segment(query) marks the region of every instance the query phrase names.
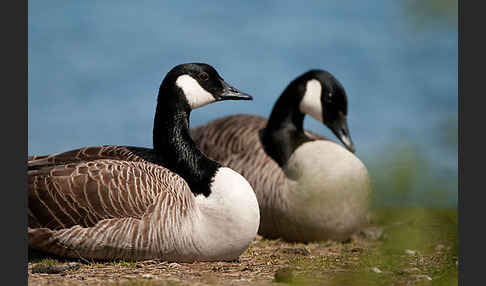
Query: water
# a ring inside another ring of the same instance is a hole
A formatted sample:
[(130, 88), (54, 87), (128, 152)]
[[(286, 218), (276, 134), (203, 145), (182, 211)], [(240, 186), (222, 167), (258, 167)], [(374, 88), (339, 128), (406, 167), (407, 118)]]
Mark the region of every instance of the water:
[[(191, 115), (191, 126), (203, 124), (217, 117), (237, 113), (268, 115), (275, 101), (290, 80), (311, 68), (322, 68), (331, 72), (344, 85), (349, 97), (349, 127), (359, 155), (365, 163), (375, 160), (381, 152), (405, 141), (417, 146), (432, 162), (437, 173), (457, 178), (457, 147), (449, 148), (442, 137), (443, 121), (457, 122), (457, 60), (457, 21), (449, 18), (423, 16), (422, 9), (411, 10), (403, 1), (341, 1), (334, 3), (322, 1), (272, 1), (229, 3), (218, 1), (151, 2), (149, 6), (130, 1), (105, 1), (100, 3), (53, 1), (35, 1), (29, 3), (29, 55), (28, 155), (53, 153), (90, 145), (114, 144), (152, 147), (152, 127), (157, 90), (165, 73), (179, 63), (196, 61), (207, 62), (214, 66), (229, 83), (255, 96), (254, 102), (220, 102), (195, 111)], [(335, 138), (329, 130), (309, 117), (305, 122), (306, 127), (323, 135)], [(455, 205), (457, 198), (457, 188), (451, 188), (447, 193), (449, 203)]]

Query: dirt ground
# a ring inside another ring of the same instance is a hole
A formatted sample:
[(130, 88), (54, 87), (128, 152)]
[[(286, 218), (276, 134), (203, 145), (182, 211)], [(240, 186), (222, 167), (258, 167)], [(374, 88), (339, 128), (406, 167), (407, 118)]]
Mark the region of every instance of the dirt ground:
[[(258, 236), (249, 248), (240, 257), (238, 261), (226, 262), (169, 263), (155, 260), (136, 262), (117, 261), (113, 262), (93, 262), (82, 260), (69, 260), (57, 259), (34, 253), (30, 254), (28, 268), (28, 285), (212, 285), (277, 285), (283, 283), (294, 285), (457, 285), (457, 255), (454, 245), (454, 239), (444, 232), (424, 240), (422, 236), (415, 236), (424, 232), (424, 224), (417, 224), (416, 220), (395, 219), (393, 223), (372, 223), (361, 232), (345, 242), (290, 243), (279, 240), (268, 240)], [(425, 225), (437, 225), (437, 220), (429, 220)], [(408, 236), (406, 244), (400, 243), (400, 238)], [(403, 229), (407, 229), (411, 233), (402, 233)], [(425, 247), (406, 248), (420, 245)], [(389, 244), (396, 239), (397, 243)], [(395, 229), (401, 229), (397, 234)]]

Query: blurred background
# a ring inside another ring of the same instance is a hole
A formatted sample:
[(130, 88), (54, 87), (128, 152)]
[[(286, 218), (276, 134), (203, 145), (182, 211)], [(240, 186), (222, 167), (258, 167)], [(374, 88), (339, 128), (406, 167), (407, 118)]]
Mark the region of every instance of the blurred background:
[[(343, 84), (348, 94), (350, 131), (360, 157), (369, 168), (374, 188), (374, 207), (423, 206), (438, 208), (456, 208), (458, 184), (458, 42), (457, 1), (442, 0), (374, 1), (258, 1), (253, 2), (191, 1), (151, 2), (145, 6), (133, 1), (88, 2), (84, 1), (30, 1), (28, 13), (28, 73), (28, 155), (38, 155), (60, 152), (85, 146), (106, 144), (152, 146), (152, 126), (158, 88), (163, 77), (175, 65), (186, 62), (206, 62), (214, 66), (228, 82), (254, 96), (254, 102), (220, 102), (195, 111), (191, 114), (191, 127), (203, 124), (218, 117), (238, 113), (247, 113), (268, 116), (277, 98), (290, 81), (307, 70), (317, 68), (328, 70)], [(306, 128), (338, 141), (329, 130), (308, 116), (305, 122)]]

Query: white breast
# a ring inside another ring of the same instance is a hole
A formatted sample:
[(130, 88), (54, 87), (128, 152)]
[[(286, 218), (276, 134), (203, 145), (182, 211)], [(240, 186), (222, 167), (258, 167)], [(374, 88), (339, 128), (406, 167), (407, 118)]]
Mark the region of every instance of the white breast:
[(306, 237), (323, 237), (323, 233), (330, 239), (344, 239), (357, 230), (364, 221), (368, 210), (371, 191), (368, 172), (363, 163), (353, 154), (338, 144), (328, 140), (318, 140), (305, 143), (295, 150), (284, 169), (287, 175), (297, 181), (297, 186), (289, 195), (292, 217), (301, 224), (302, 230), (307, 229)]
[[(257, 234), (260, 218), (258, 203), (254, 191), (246, 179), (236, 172), (229, 168), (223, 167), (217, 171), (211, 186), (211, 193), (207, 198), (201, 195), (196, 198), (198, 206), (201, 211), (201, 221), (197, 226), (201, 234), (200, 242), (204, 245), (198, 249), (203, 249), (207, 256), (214, 257), (215, 259), (230, 260), (235, 259), (245, 250), (246, 250)], [(225, 245), (224, 249), (221, 245)]]

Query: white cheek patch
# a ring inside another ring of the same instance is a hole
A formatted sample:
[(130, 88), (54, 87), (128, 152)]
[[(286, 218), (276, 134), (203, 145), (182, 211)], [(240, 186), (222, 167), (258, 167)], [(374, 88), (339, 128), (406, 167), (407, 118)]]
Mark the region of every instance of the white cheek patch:
[(306, 90), (305, 94), (300, 103), (299, 108), (302, 113), (311, 115), (312, 117), (321, 122), (323, 122), (322, 114), (321, 95), (322, 87), (320, 82), (316, 79), (312, 79), (307, 82), (306, 86)]
[(181, 88), (192, 110), (211, 103), (216, 101), (212, 94), (205, 90), (195, 79), (188, 75), (180, 75), (176, 81), (176, 85)]

